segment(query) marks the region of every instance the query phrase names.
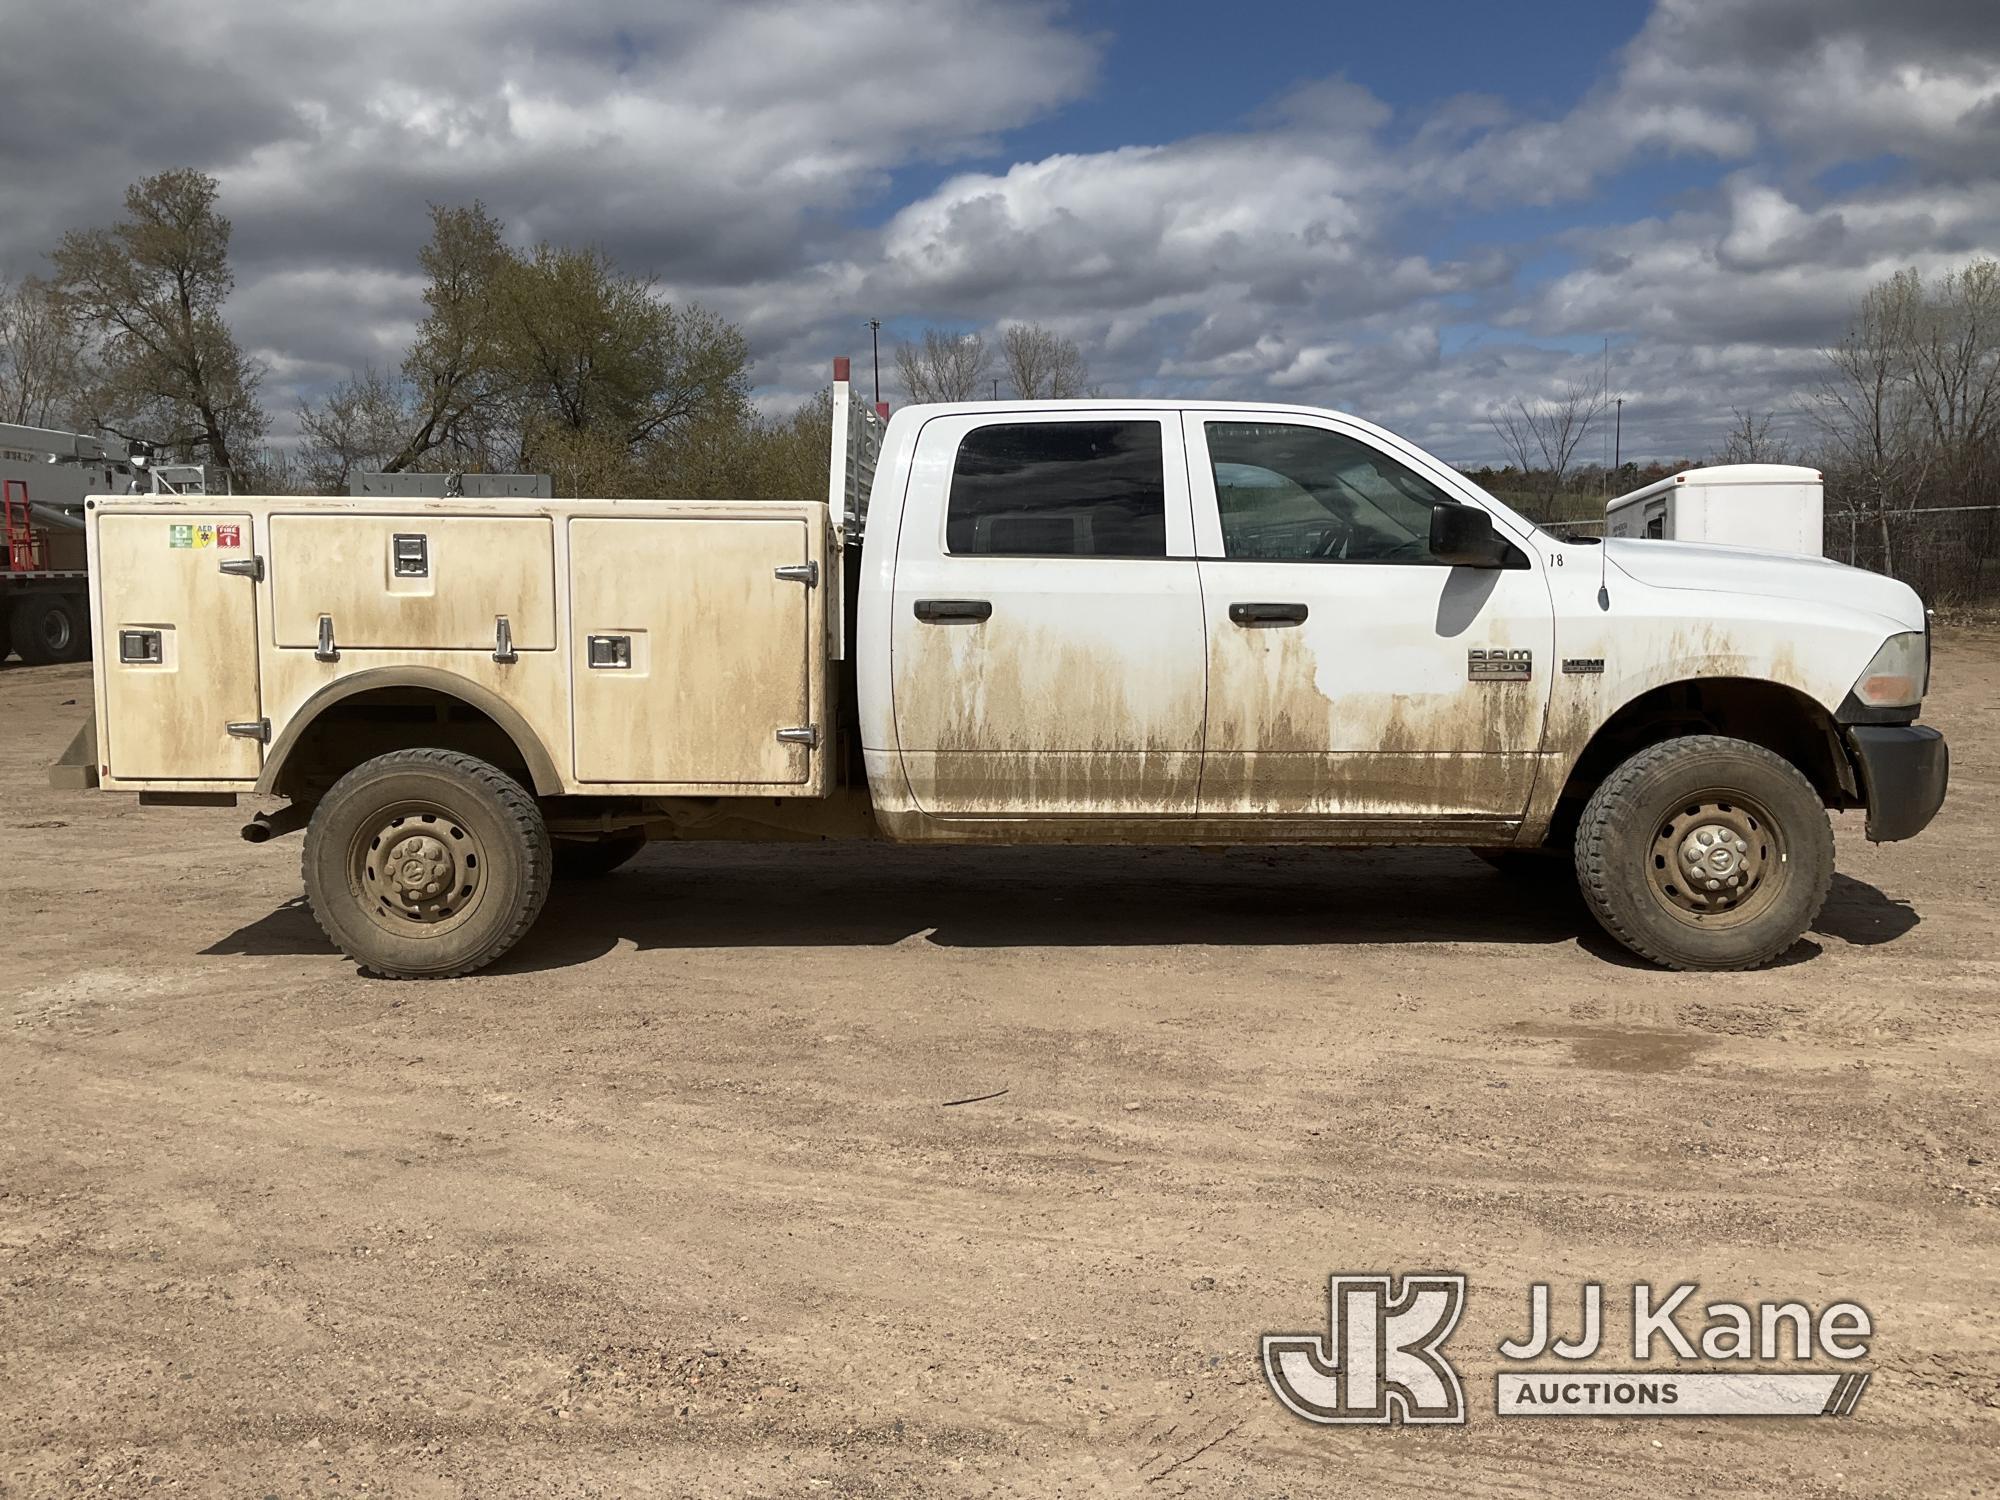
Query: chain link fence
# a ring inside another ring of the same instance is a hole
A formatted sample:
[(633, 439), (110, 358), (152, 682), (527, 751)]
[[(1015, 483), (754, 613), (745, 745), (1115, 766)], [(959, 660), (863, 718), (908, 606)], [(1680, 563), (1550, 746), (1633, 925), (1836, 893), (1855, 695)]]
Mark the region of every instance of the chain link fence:
[(1857, 511), (1830, 511), (1825, 518), (1825, 556), (1904, 580), (1933, 608), (2000, 610), (2000, 504), (1872, 513)]

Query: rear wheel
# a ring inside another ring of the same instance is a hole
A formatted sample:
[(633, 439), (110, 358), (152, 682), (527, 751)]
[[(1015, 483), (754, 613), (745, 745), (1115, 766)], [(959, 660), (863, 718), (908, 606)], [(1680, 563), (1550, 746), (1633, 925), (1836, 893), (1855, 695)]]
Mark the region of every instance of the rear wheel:
[(38, 592), (15, 602), (9, 620), (14, 645), (25, 664), (38, 665), (76, 662), (89, 657), (90, 640), (82, 601), (75, 596)]
[(334, 944), (366, 970), (388, 978), (445, 978), (471, 973), (504, 954), (531, 926), (548, 895), (553, 863), (549, 836), (535, 801), (517, 782), (490, 764), (462, 753), (437, 749), (404, 750), (367, 761), (340, 779), (315, 809), (306, 833), (302, 870), (308, 899), (318, 924)]
[(641, 832), (621, 832), (601, 838), (556, 838), (553, 845), (554, 873), (559, 880), (589, 879), (600, 878), (623, 866), (639, 853), (648, 841)]
[(1587, 902), (1604, 928), (1633, 952), (1669, 968), (1688, 970), (1751, 969), (1770, 962), (1792, 947), (1818, 914), (1830, 886), (1834, 854), (1831, 828), (1818, 793), (1795, 767), (1764, 747), (1720, 736), (1698, 735), (1666, 741), (1631, 756), (1598, 787), (1583, 811), (1574, 855), (1578, 880)]

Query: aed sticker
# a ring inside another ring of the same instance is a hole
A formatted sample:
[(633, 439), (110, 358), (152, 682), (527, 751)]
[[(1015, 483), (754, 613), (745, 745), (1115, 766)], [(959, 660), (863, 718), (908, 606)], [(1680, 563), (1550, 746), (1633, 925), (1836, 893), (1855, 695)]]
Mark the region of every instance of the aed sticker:
[(240, 525), (219, 525), (212, 523), (171, 524), (169, 534), (169, 547), (176, 549), (232, 548), (241, 546)]

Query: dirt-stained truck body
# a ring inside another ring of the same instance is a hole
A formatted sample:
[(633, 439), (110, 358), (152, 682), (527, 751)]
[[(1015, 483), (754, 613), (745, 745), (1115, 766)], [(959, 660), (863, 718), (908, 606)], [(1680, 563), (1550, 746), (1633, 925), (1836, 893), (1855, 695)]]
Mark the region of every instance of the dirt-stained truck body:
[(253, 839), (304, 827), (307, 895), (332, 940), (370, 970), (400, 977), (459, 975), (494, 959), (528, 928), (554, 878), (606, 872), (650, 839), (879, 836), (909, 842), (1458, 844), (1519, 873), (1562, 862), (1608, 930), (1640, 954), (1677, 968), (1748, 968), (1781, 954), (1816, 916), (1832, 873), (1829, 808), (1866, 807), (1870, 838), (1913, 836), (1943, 802), (1944, 740), (1916, 722), (1929, 670), (1926, 613), (1905, 584), (1818, 559), (1651, 541), (1567, 542), (1539, 530), (1445, 465), (1383, 430), (1339, 413), (1278, 405), (1097, 401), (908, 407), (883, 426), (838, 383), (828, 498), (793, 502), (102, 497), (89, 502), (98, 738), (78, 751), (95, 783), (157, 801), (284, 798), (245, 829)]

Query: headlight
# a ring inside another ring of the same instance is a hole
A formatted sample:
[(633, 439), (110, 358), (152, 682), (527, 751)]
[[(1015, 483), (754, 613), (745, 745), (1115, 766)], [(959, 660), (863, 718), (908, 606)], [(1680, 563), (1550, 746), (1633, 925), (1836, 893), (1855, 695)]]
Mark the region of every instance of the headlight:
[(1927, 634), (1924, 630), (1896, 634), (1888, 638), (1853, 685), (1854, 696), (1864, 705), (1877, 708), (1919, 707), (1928, 685)]

